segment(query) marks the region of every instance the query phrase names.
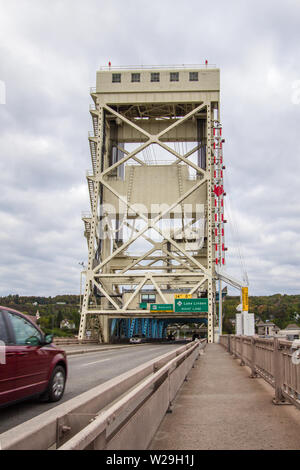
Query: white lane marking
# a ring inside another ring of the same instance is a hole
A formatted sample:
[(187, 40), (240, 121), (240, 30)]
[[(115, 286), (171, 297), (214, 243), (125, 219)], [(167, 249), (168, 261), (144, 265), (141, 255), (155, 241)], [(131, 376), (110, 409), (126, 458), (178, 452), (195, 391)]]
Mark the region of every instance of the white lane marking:
[(82, 364), (82, 366), (86, 366), (98, 363), (105, 362), (111, 360), (111, 358), (106, 358), (108, 359), (104, 359), (88, 363), (84, 364)]

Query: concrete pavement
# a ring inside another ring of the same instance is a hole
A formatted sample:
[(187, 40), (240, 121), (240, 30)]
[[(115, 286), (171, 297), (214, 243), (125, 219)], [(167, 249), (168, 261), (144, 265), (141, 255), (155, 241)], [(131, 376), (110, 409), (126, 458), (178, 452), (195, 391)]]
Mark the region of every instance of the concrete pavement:
[(272, 404), (272, 398), (275, 390), (261, 378), (250, 379), (250, 368), (240, 366), (239, 361), (235, 359), (218, 344), (211, 344), (207, 346), (205, 354), (199, 358), (189, 376), (188, 382), (184, 384), (176, 399), (172, 413), (166, 415), (150, 446), (154, 450), (177, 450), (186, 449), (190, 450), (221, 449), (253, 449), (257, 450), (290, 449), (300, 449), (300, 411), (293, 406), (277, 406)]

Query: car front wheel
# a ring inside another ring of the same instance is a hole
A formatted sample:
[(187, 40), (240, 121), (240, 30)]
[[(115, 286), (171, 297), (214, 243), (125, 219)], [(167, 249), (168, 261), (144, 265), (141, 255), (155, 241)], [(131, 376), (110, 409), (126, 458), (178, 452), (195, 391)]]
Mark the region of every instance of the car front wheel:
[(65, 369), (61, 366), (56, 366), (53, 372), (48, 386), (47, 395), (48, 401), (53, 402), (59, 401), (62, 397), (63, 396), (66, 382), (66, 376)]

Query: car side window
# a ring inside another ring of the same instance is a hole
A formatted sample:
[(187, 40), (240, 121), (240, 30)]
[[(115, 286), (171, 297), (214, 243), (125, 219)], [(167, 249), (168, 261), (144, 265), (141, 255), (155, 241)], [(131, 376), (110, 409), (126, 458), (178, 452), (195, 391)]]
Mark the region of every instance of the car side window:
[(16, 345), (24, 345), (29, 344), (28, 339), (32, 337), (37, 337), (41, 342), (42, 338), (41, 333), (29, 322), (22, 317), (14, 314), (8, 311), (9, 318), (11, 322), (15, 335)]
[(4, 342), (7, 345), (9, 341), (8, 334), (6, 326), (2, 312), (0, 310), (0, 341)]

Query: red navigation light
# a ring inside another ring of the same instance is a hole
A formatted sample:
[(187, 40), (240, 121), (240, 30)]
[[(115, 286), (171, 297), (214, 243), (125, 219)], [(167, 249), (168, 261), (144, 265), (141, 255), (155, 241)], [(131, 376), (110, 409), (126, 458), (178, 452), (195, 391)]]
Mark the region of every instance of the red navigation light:
[(221, 196), (223, 192), (223, 186), (221, 185), (222, 186), (217, 186), (215, 185), (214, 189), (214, 193), (215, 193), (217, 197)]
[(109, 60), (108, 65), (110, 68), (111, 66), (111, 62)]

